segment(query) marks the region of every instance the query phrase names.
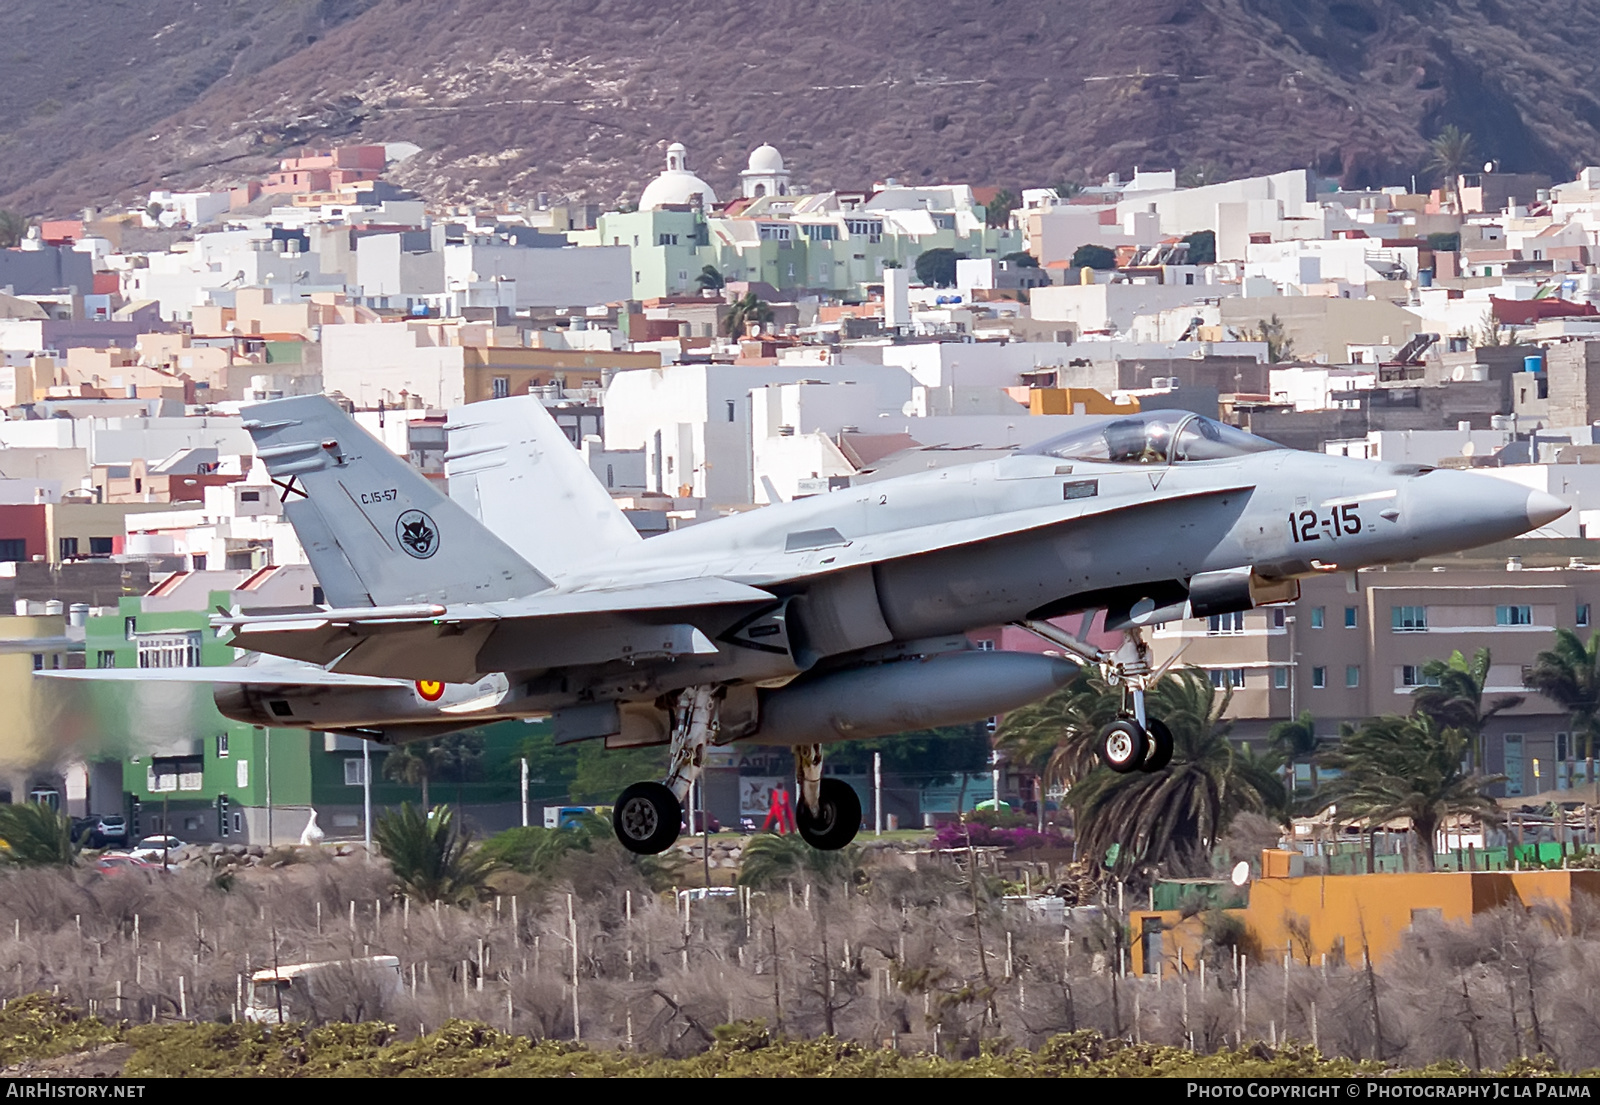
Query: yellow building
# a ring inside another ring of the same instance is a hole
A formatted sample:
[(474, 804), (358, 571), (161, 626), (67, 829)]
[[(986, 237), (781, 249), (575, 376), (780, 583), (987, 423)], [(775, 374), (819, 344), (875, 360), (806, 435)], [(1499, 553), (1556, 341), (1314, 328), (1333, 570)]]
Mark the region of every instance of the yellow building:
[(1127, 405), (1117, 404), (1094, 388), (1029, 388), (1028, 401), (1031, 415), (1113, 415), (1137, 413), (1140, 409), (1138, 401), (1134, 400)]
[[(1298, 962), (1316, 966), (1324, 955), (1332, 962), (1361, 963), (1364, 951), (1378, 967), (1399, 948), (1408, 930), (1419, 921), (1467, 924), (1478, 914), (1509, 905), (1531, 906), (1539, 902), (1570, 910), (1575, 892), (1600, 897), (1600, 870), (1540, 870), (1534, 871), (1452, 872), (1261, 878), (1249, 884), (1249, 905), (1222, 913), (1244, 922), (1246, 953), (1253, 958), (1281, 961), (1286, 951)], [(1138, 974), (1174, 974), (1195, 968), (1203, 947), (1203, 917), (1174, 911), (1131, 911), (1131, 967)], [(1269, 872), (1286, 870), (1288, 853), (1264, 853), (1263, 869)]]
[(557, 350), (496, 346), (466, 346), (462, 348), (465, 402), (474, 402), (527, 393), (530, 386), (547, 386), (558, 381), (569, 389), (602, 387), (609, 372), (623, 369), (660, 367), (660, 355), (653, 352), (640, 353), (604, 350)]

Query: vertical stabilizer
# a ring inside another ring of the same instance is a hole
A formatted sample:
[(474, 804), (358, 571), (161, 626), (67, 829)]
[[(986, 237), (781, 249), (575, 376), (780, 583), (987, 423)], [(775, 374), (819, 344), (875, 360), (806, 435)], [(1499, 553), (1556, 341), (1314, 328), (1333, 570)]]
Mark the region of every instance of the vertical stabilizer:
[(585, 463), (583, 457), (535, 396), (517, 396), (452, 408), (448, 425), (449, 449), (445, 458), (451, 497), (533, 565), (557, 579), (617, 549), (639, 543), (641, 537)]
[(549, 587), (551, 582), (408, 463), (367, 433), (325, 396), (299, 396), (245, 407), (245, 426), (271, 476), (329, 602), (335, 606), (481, 602), (520, 597)]

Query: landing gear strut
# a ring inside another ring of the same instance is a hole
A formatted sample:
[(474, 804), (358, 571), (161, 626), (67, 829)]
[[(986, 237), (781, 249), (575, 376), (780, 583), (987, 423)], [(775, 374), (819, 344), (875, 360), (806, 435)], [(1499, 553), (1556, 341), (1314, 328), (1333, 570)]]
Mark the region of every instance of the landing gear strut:
[(1108, 652), (1091, 645), (1045, 621), (1025, 621), (1017, 624), (1041, 638), (1098, 667), (1109, 685), (1122, 687), (1123, 702), (1118, 718), (1104, 727), (1099, 734), (1098, 751), (1105, 765), (1116, 773), (1153, 772), (1166, 768), (1172, 758), (1174, 747), (1171, 732), (1161, 720), (1146, 716), (1146, 690), (1165, 670), (1151, 671), (1149, 648), (1138, 625), (1123, 630), (1123, 640), (1116, 650)]
[(861, 818), (860, 800), (853, 787), (839, 778), (822, 778), (822, 750), (820, 745), (800, 745), (793, 748), (800, 799), (795, 812), (796, 828), (804, 841), (818, 850), (829, 851), (841, 849), (851, 842), (859, 830)]
[(717, 732), (720, 706), (720, 688), (711, 684), (690, 687), (679, 694), (671, 743), (668, 775), (661, 783), (645, 782), (633, 784), (621, 793), (613, 810), (613, 827), (620, 844), (636, 854), (656, 855), (668, 849), (680, 835), (684, 804), (703, 767), (705, 749)]

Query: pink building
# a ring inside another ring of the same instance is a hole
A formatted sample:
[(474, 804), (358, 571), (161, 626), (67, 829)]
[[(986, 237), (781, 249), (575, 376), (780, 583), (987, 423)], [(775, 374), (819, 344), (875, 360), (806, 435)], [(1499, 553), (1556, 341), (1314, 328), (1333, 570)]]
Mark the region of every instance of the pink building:
[(384, 147), (380, 145), (361, 145), (321, 151), (306, 150), (298, 157), (281, 159), (279, 170), (266, 177), (264, 191), (271, 193), (292, 193), (323, 192), (346, 187), (354, 183), (379, 179), (386, 164)]

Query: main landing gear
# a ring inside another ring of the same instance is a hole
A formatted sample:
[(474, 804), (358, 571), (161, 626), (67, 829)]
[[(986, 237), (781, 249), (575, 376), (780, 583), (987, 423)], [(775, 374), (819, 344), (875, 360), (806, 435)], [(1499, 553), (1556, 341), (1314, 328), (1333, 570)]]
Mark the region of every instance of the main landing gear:
[(1152, 671), (1148, 646), (1138, 626), (1123, 630), (1123, 642), (1113, 653), (1099, 649), (1045, 621), (1026, 621), (1018, 624), (1045, 640), (1100, 668), (1108, 684), (1122, 687), (1122, 707), (1117, 718), (1105, 726), (1098, 735), (1098, 752), (1105, 765), (1116, 773), (1157, 772), (1170, 764), (1174, 749), (1172, 733), (1161, 720), (1148, 717), (1146, 711), (1146, 690), (1166, 669)]
[[(624, 847), (637, 854), (660, 854), (675, 842), (681, 830), (684, 803), (703, 768), (705, 751), (718, 730), (722, 688), (705, 684), (685, 689), (678, 697), (668, 773), (663, 782), (638, 782), (623, 790), (613, 809), (613, 829)], [(820, 744), (794, 747), (797, 788), (801, 796), (795, 812), (797, 830), (806, 843), (820, 850), (840, 850), (855, 838), (861, 822), (861, 803), (854, 789), (842, 780), (822, 777), (822, 750)]]

